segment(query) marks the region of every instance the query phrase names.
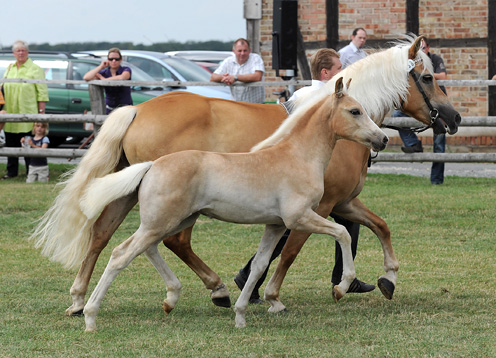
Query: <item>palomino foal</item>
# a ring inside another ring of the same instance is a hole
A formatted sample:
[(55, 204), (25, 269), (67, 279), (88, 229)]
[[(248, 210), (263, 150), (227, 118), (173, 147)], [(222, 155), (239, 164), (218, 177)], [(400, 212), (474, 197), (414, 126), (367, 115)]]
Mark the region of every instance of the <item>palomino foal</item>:
[[(163, 304), (167, 313), (174, 308), (179, 298), (181, 284), (159, 254), (157, 245), (165, 238), (193, 225), (200, 214), (230, 222), (252, 224), (265, 224), (266, 228), (253, 264), (249, 279), (235, 305), (236, 327), (246, 327), (245, 314), (253, 287), (264, 271), (277, 242), (286, 228), (307, 232), (332, 235), (341, 245), (344, 258), (344, 270), (342, 282), (333, 289), (334, 300), (339, 300), (346, 292), (355, 276), (350, 244), (351, 238), (344, 227), (327, 220), (314, 212), (324, 192), (324, 173), (330, 160), (332, 151), (338, 139), (349, 139), (377, 150), (384, 149), (388, 138), (370, 118), (358, 102), (344, 93), (342, 79), (336, 82), (335, 94), (329, 95), (323, 92), (308, 104), (303, 106), (287, 119), (273, 135), (258, 145), (253, 153), (229, 154), (195, 151), (185, 151), (163, 156), (155, 161), (136, 164), (121, 171), (95, 180), (89, 186), (80, 205), (90, 224), (110, 202), (127, 195), (133, 195), (139, 189), (141, 225), (130, 238), (114, 249), (106, 269), (85, 307), (84, 312), (87, 332), (96, 330), (96, 316), (103, 298), (116, 275), (141, 253), (145, 253), (165, 281), (167, 289), (167, 297)], [(293, 168), (289, 176), (289, 168)]]

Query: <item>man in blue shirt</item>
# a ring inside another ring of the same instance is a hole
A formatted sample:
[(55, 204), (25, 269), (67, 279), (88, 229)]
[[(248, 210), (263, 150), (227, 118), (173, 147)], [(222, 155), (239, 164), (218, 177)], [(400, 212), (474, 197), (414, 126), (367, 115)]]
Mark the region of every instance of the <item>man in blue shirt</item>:
[(350, 44), (339, 50), (340, 58), (343, 68), (343, 69), (355, 62), (366, 57), (366, 52), (361, 48), (365, 45), (367, 36), (366, 31), (362, 28), (355, 28), (352, 34), (352, 40)]

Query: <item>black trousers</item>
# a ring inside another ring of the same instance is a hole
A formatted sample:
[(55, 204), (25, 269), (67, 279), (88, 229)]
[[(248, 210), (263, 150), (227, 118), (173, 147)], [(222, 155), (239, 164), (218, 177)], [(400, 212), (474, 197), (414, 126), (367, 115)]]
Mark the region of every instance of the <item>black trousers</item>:
[[(355, 223), (335, 214), (329, 215), (339, 224), (344, 225), (351, 237), (351, 245), (353, 260), (356, 256), (360, 225)], [(280, 255), (290, 233), (290, 230), (286, 230), (276, 246), (276, 247), (270, 259), (268, 266), (255, 286), (252, 297), (260, 297), (258, 292), (266, 277), (271, 263)], [(335, 284), (340, 284), (343, 268), (343, 263), (342, 252), (339, 244), (336, 241), (335, 246), (335, 264), (333, 270), (331, 282)], [(240, 271), (240, 275), (247, 279), (251, 270), (251, 264), (255, 255), (254, 255)]]
[[(31, 132), (21, 133), (15, 133), (5, 132), (5, 137), (6, 141), (5, 146), (8, 147), (21, 147), (20, 141), (22, 137), (27, 136), (32, 136)], [(12, 177), (18, 176), (19, 166), (19, 157), (8, 157), (7, 162), (7, 176)], [(26, 174), (28, 173), (29, 167), (30, 158), (24, 157), (26, 168)]]

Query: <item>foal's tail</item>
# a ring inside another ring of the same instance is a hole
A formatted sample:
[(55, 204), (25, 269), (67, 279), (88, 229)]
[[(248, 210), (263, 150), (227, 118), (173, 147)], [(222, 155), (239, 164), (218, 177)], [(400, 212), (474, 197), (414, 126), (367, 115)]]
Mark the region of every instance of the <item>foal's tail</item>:
[(144, 176), (153, 164), (153, 162), (149, 162), (139, 163), (126, 168), (118, 172), (107, 175), (103, 177), (94, 179), (88, 184), (80, 203), (81, 210), (85, 214), (89, 221), (94, 222), (98, 217), (102, 210), (110, 203), (115, 200), (125, 196), (135, 191)]
[(87, 222), (87, 218), (80, 209), (79, 203), (83, 193), (90, 180), (104, 176), (115, 171), (122, 154), (122, 142), (126, 132), (136, 115), (136, 107), (128, 106), (116, 110), (106, 119), (96, 138), (76, 169), (67, 174), (67, 179), (59, 184), (63, 187), (51, 207), (40, 220), (38, 225), (30, 237), (35, 243), (36, 248), (42, 248), (42, 254), (53, 260), (61, 263), (67, 268), (79, 265), (88, 251), (91, 241), (91, 225)]

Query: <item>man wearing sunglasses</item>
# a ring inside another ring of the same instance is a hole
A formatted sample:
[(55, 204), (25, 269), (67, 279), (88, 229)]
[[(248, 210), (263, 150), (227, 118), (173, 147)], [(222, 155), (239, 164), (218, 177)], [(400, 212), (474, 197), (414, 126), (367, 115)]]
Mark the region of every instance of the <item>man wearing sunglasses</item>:
[[(118, 48), (111, 48), (108, 53), (107, 59), (103, 60), (99, 66), (89, 71), (84, 75), (83, 79), (87, 81), (96, 80), (114, 80), (118, 81), (125, 80), (130, 80), (132, 72), (130, 68), (125, 66), (121, 66), (122, 56)], [(131, 88), (126, 86), (105, 86), (105, 93), (106, 113), (108, 114), (115, 108), (127, 105), (132, 105)]]

